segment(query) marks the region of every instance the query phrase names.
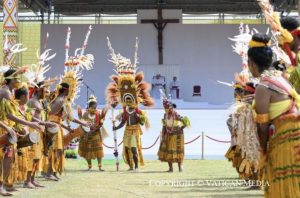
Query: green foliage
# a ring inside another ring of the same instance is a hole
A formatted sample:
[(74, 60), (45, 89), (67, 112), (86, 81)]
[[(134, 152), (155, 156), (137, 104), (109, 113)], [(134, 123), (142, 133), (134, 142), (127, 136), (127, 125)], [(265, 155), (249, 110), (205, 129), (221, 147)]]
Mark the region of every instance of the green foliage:
[(68, 158), (77, 159), (77, 153), (78, 155), (77, 150), (71, 149), (67, 149), (65, 152), (65, 158)]
[(183, 126), (188, 127), (192, 126), (191, 125), (190, 121), (188, 117), (184, 116), (182, 119), (182, 122)]

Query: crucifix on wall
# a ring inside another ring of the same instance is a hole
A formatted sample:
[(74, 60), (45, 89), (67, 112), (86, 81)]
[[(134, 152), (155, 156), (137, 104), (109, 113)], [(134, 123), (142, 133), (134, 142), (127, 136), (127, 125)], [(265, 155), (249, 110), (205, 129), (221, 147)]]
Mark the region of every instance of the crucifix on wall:
[(162, 13), (162, 9), (160, 6), (157, 11), (157, 19), (145, 19), (141, 20), (141, 23), (151, 23), (154, 25), (158, 32), (158, 37), (157, 35), (158, 40), (158, 44), (159, 60), (158, 59), (159, 64), (163, 64), (163, 31), (167, 24), (170, 23), (179, 23), (179, 19), (163, 19)]

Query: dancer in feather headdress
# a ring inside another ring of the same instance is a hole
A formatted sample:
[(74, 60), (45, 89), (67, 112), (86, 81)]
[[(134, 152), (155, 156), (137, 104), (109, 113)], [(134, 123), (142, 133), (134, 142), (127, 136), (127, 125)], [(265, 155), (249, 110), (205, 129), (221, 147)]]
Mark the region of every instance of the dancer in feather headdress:
[[(47, 120), (49, 110), (47, 105), (45, 105), (45, 100), (46, 92), (49, 88), (53, 80), (46, 80), (44, 74), (50, 70), (50, 66), (44, 64), (48, 61), (55, 57), (56, 53), (51, 55), (50, 54), (51, 49), (46, 49), (40, 56), (39, 50), (37, 50), (37, 63), (30, 66), (28, 72), (24, 75), (28, 79), (29, 89), (29, 100), (27, 104), (27, 110), (31, 115), (33, 120), (37, 121), (41, 125), (47, 128), (54, 128), (58, 126), (55, 123), (49, 122)], [(42, 130), (44, 131), (39, 131), (39, 135), (40, 141), (29, 148), (28, 153), (28, 160), (30, 165), (28, 168), (27, 178), (23, 186), (29, 188), (40, 187), (44, 187), (35, 181), (35, 175), (39, 169), (40, 163), (44, 155), (43, 155), (46, 149), (44, 143), (44, 136), (47, 130)], [(36, 131), (30, 130), (31, 133)], [(47, 33), (47, 37), (49, 36)]]
[(144, 111), (140, 110), (138, 106), (141, 104), (147, 107), (150, 107), (154, 105), (153, 99), (150, 97), (149, 92), (150, 85), (143, 80), (144, 76), (142, 72), (136, 73), (137, 69), (137, 59), (138, 39), (136, 39), (134, 63), (131, 63), (130, 59), (124, 57), (119, 54), (115, 54), (108, 37), (108, 45), (111, 55), (111, 61), (115, 66), (117, 75), (110, 76), (113, 82), (109, 84), (106, 90), (107, 98), (107, 103), (113, 107), (116, 107), (118, 103), (122, 103), (123, 111), (121, 117), (121, 123), (117, 126), (113, 126), (113, 131), (117, 130), (126, 125), (123, 140), (123, 157), (125, 161), (129, 166), (129, 170), (138, 170), (139, 164), (144, 165), (142, 150), (141, 136), (142, 134), (141, 125), (149, 126), (147, 118)]
[(229, 84), (230, 86), (234, 88), (234, 95), (235, 101), (231, 108), (231, 113), (227, 121), (228, 128), (231, 134), (231, 145), (225, 156), (231, 162), (238, 172), (240, 177), (247, 180), (258, 180), (258, 171), (260, 155), (259, 148), (260, 148), (258, 140), (256, 136), (257, 131), (256, 128), (256, 124), (253, 118), (253, 110), (251, 104), (253, 100), (255, 89), (253, 81), (254, 81), (248, 68), (248, 58), (247, 53), (249, 42), (251, 39), (253, 32), (257, 32), (256, 30), (250, 31), (249, 27), (241, 24), (239, 28), (240, 34), (231, 39), (236, 43), (233, 47), (234, 51), (242, 57), (242, 72), (235, 74), (235, 83)]
[(73, 113), (73, 106), (74, 101), (78, 96), (80, 89), (79, 89), (81, 84), (79, 80), (82, 76), (81, 71), (84, 69), (88, 70), (92, 69), (93, 59), (93, 55), (85, 55), (84, 52), (87, 46), (87, 42), (92, 29), (90, 25), (82, 47), (75, 50), (74, 56), (69, 56), (70, 38), (71, 32), (71, 28), (68, 29), (65, 48), (66, 52), (65, 61), (65, 69), (64, 74), (61, 78), (60, 83), (56, 86), (56, 90), (50, 104), (51, 109), (49, 113), (49, 121), (54, 122), (58, 124), (58, 133), (55, 137), (53, 142), (51, 155), (49, 157), (49, 168), (47, 178), (53, 180), (59, 180), (57, 173), (62, 173), (64, 165), (64, 156), (63, 147), (64, 149), (63, 133), (62, 126), (70, 132), (74, 132), (68, 127), (63, 125), (63, 121), (66, 121), (69, 126), (70, 121), (86, 127), (89, 127), (88, 123), (74, 118)]
[(161, 134), (162, 136), (160, 145), (159, 150), (157, 154), (159, 159), (163, 162), (168, 162), (169, 168), (168, 172), (173, 172), (173, 163), (178, 163), (179, 172), (183, 171), (184, 147), (184, 128), (190, 127), (190, 122), (188, 117), (183, 117), (178, 114), (175, 110), (176, 104), (172, 103), (165, 95), (163, 91), (161, 91), (161, 97), (163, 100), (163, 106), (165, 110), (164, 116), (162, 120), (162, 125), (163, 125)]
[(258, 3), (260, 6), (268, 24), (271, 26), (274, 37), (272, 37), (276, 39), (274, 43), (278, 50), (274, 49), (274, 46), (272, 49), (275, 54), (281, 56), (276, 60), (282, 60), (286, 64), (287, 70), (290, 75), (289, 80), (295, 88), (298, 93), (300, 93), (300, 62), (299, 60), (300, 56), (299, 52), (300, 42), (300, 26), (299, 22), (296, 18), (288, 16), (279, 18), (279, 13), (275, 12), (274, 11), (273, 7), (268, 0), (259, 0)]
[(291, 72), (289, 79), (293, 86), (284, 78), (281, 71), (270, 68), (273, 54), (268, 45), (270, 38), (265, 35), (254, 35), (252, 39), (261, 45), (252, 46), (248, 51), (249, 60), (249, 66), (251, 63), (251, 72), (255, 77), (259, 77), (260, 81), (255, 96), (255, 103), (256, 119), (261, 147), (266, 155), (265, 165), (266, 179), (269, 185), (265, 189), (265, 197), (300, 197), (300, 180), (299, 173), (300, 161), (299, 148), (300, 142), (299, 119), (300, 97), (298, 94), (300, 90), (299, 59), (299, 24), (297, 20), (291, 17), (283, 18), (279, 19), (279, 15), (273, 11), (273, 8), (268, 0), (262, 0), (258, 2), (268, 22), (276, 34), (279, 44), (285, 51), (290, 59), (292, 66), (287, 65), (287, 70)]
[[(22, 118), (17, 115), (19, 111), (18, 107), (18, 103), (14, 99), (13, 94), (12, 94), (14, 90), (19, 88), (23, 85), (22, 80), (24, 80), (23, 74), (27, 71), (27, 67), (11, 68), (7, 58), (9, 56), (14, 56), (14, 55), (27, 49), (21, 48), (22, 46), (21, 44), (17, 44), (11, 47), (8, 46), (7, 37), (4, 46), (4, 64), (1, 68), (1, 80), (2, 86), (0, 89), (0, 102), (1, 100), (0, 111), (1, 113), (0, 118), (1, 122), (5, 123), (5, 126), (9, 126), (10, 128), (2, 126), (0, 130), (1, 137), (5, 137), (9, 132), (8, 138), (6, 143), (2, 143), (4, 148), (0, 150), (0, 176), (1, 174), (0, 183), (0, 194), (5, 196), (12, 195), (5, 190), (15, 190), (12, 186), (14, 182), (17, 179), (13, 173), (13, 167), (17, 167), (16, 152), (16, 134), (12, 128), (14, 128), (18, 125), (19, 126), (27, 126), (34, 129), (38, 130), (42, 130), (38, 123), (27, 121), (26, 119)], [(5, 183), (6, 186), (2, 185)]]

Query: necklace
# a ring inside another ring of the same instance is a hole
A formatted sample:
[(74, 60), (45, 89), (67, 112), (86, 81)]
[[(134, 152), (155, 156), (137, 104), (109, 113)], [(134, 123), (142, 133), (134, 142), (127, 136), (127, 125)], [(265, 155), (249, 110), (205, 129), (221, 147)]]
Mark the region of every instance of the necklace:
[(130, 109), (126, 109), (126, 110), (128, 114), (132, 114), (136, 111), (134, 109), (131, 111), (128, 110)]
[(95, 118), (95, 114), (91, 115), (89, 112), (88, 117), (90, 120), (96, 119)]
[(174, 113), (172, 113), (170, 118), (169, 119), (169, 115), (166, 116), (166, 124), (168, 120), (170, 120), (171, 117), (172, 123), (172, 124), (170, 128), (167, 126), (166, 125), (166, 129), (167, 133), (172, 133), (173, 131), (175, 119), (174, 118)]
[(266, 69), (268, 70), (264, 70), (261, 75), (261, 77), (268, 77), (277, 76), (281, 76), (282, 74), (282, 72), (274, 69)]

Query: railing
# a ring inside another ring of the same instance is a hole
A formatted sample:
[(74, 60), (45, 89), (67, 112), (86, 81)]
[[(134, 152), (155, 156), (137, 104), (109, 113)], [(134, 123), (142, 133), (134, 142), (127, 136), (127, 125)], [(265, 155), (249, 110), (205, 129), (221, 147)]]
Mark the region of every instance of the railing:
[[(187, 142), (184, 143), (185, 145), (190, 144), (194, 142), (200, 138), (201, 136), (201, 160), (204, 160), (204, 138), (208, 138), (210, 140), (220, 143), (230, 143), (231, 141), (220, 140), (209, 136), (204, 134), (204, 132), (202, 132), (201, 135), (199, 135), (191, 140)], [(159, 136), (155, 139), (154, 143), (147, 147), (142, 147), (143, 150), (146, 150), (151, 148), (155, 146), (158, 141), (160, 136)], [(113, 146), (109, 146), (104, 143), (103, 144), (106, 148), (113, 149), (115, 148)], [(123, 143), (123, 141), (119, 143), (118, 146), (119, 148)]]

